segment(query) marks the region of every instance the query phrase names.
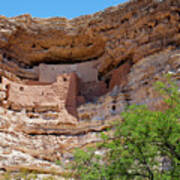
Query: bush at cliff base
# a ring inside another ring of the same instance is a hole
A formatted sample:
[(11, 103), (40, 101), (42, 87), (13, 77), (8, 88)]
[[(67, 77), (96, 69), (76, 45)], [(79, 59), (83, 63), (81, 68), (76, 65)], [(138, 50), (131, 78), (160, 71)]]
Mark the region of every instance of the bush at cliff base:
[[(85, 150), (77, 149), (75, 153), (75, 159), (72, 165), (76, 178), (84, 180), (124, 180), (129, 179), (146, 180), (176, 180), (180, 179), (180, 94), (175, 83), (169, 80), (169, 77), (166, 82), (157, 82), (156, 86), (160, 92), (165, 98), (168, 107), (164, 112), (156, 111), (150, 111), (147, 107), (134, 105), (129, 107), (126, 112), (122, 113), (123, 122), (116, 122), (115, 131), (112, 138), (104, 133), (102, 135), (103, 143), (97, 145), (97, 149)], [(98, 148), (98, 152), (107, 152), (105, 153), (96, 153)]]

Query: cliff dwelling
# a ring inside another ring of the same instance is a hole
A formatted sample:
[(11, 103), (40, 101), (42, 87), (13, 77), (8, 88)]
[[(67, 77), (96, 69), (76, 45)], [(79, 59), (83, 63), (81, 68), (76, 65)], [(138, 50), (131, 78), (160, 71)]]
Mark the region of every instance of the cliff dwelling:
[[(46, 173), (56, 170), (60, 174), (64, 171), (65, 163), (73, 159), (73, 149), (90, 147), (101, 141), (102, 132), (107, 133), (117, 119), (124, 120), (120, 118), (120, 114), (130, 105), (146, 105), (153, 110), (163, 110), (165, 104), (155, 90), (153, 84), (157, 81), (163, 80), (164, 75), (170, 71), (180, 86), (180, 0), (165, 0), (161, 1), (153, 0), (133, 0), (128, 3), (109, 8), (91, 15), (83, 16), (71, 19), (57, 17), (53, 18), (37, 18), (25, 15), (9, 18), (0, 15), (0, 141), (0, 171), (9, 170), (16, 172), (25, 167), (31, 171), (42, 172), (42, 166)], [(57, 159), (61, 162), (62, 166), (56, 164)]]
[(38, 73), (38, 81), (26, 80), (21, 80), (20, 82), (16, 82), (12, 81), (8, 78), (2, 77), (2, 84), (5, 88), (6, 95), (2, 103), (4, 107), (11, 109), (15, 111), (20, 111), (24, 109), (28, 112), (42, 113), (47, 112), (57, 112), (58, 114), (57, 119), (66, 123), (77, 123), (78, 118), (77, 111), (77, 106), (86, 102), (87, 101), (92, 100), (96, 97), (101, 95), (107, 92), (106, 86), (104, 82), (100, 82), (97, 77), (98, 73), (97, 69), (98, 63), (96, 60), (91, 62), (87, 62), (74, 64), (41, 64), (35, 68)]
[(52, 111), (58, 112), (58, 117), (59, 121), (64, 121), (65, 118), (66, 123), (77, 123), (77, 110), (76, 112), (77, 103), (76, 98), (78, 94), (78, 79), (76, 73), (68, 73), (70, 74), (65, 74), (57, 76), (55, 83), (44, 83), (29, 81), (27, 84), (19, 83), (11, 81), (4, 77), (2, 79), (2, 84), (5, 88), (6, 94), (5, 100), (1, 103), (5, 106), (11, 109), (16, 111), (20, 111), (24, 109), (28, 111), (40, 113), (45, 112)]
[(40, 64), (39, 67), (39, 81), (42, 82), (53, 82), (55, 81), (57, 76), (62, 74), (67, 73), (75, 72), (78, 76), (83, 82), (90, 82), (94, 81), (97, 82), (98, 80), (98, 73), (97, 68), (98, 62), (96, 61), (89, 61), (91, 62), (87, 62), (72, 64), (62, 64), (58, 65), (46, 64)]
[(51, 83), (56, 81), (56, 77), (59, 75), (63, 75), (65, 73), (72, 73), (72, 72), (76, 73), (76, 74), (78, 78), (78, 86), (79, 88), (78, 95), (81, 102), (77, 103), (80, 104), (86, 101), (91, 101), (96, 97), (97, 97), (106, 93), (107, 91), (106, 83), (98, 80), (98, 69), (97, 69), (99, 62), (97, 61), (92, 61), (88, 62), (85, 62), (73, 64), (61, 64), (57, 65), (49, 64), (40, 64), (38, 68), (38, 76), (39, 82), (47, 83)]

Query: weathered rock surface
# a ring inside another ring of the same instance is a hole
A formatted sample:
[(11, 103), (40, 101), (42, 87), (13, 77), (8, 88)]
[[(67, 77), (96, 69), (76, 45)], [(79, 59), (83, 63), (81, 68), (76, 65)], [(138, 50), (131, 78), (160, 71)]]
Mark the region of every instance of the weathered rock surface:
[[(0, 170), (6, 170), (17, 171), (23, 167), (28, 169), (46, 173), (55, 172), (61, 175), (65, 172), (63, 165), (73, 159), (72, 152), (75, 147), (83, 148), (87, 146), (93, 146), (95, 142), (100, 141), (99, 133), (112, 126), (111, 122), (117, 119), (126, 106), (132, 104), (147, 104), (152, 110), (156, 109), (163, 110), (165, 106), (159, 94), (154, 90), (153, 85), (155, 81), (163, 79), (163, 74), (172, 73), (180, 86), (180, 0), (135, 0), (118, 6), (109, 8), (93, 15), (84, 16), (70, 20), (63, 18), (51, 18), (47, 19), (33, 18), (29, 15), (24, 15), (12, 18), (0, 17), (0, 74), (1, 78), (0, 91)], [(62, 161), (61, 166), (55, 164), (56, 160)]]

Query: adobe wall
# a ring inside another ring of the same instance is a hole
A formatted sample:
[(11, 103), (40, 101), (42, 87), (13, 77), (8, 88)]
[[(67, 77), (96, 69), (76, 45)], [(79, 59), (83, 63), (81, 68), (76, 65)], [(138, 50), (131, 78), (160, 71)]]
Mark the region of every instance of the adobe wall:
[(78, 80), (79, 82), (77, 75), (74, 73), (73, 72), (69, 80), (69, 89), (67, 93), (66, 103), (65, 106), (66, 104), (66, 109), (67, 109), (69, 113), (76, 117), (79, 115), (77, 115), (77, 111), (76, 109), (78, 105), (77, 100), (77, 98), (79, 90), (78, 83), (79, 85)]
[(95, 100), (93, 99), (99, 96), (103, 95), (108, 92), (108, 88), (106, 87), (106, 83), (102, 81), (97, 82), (93, 81), (95, 82), (89, 82), (83, 83), (85, 82), (80, 82), (80, 95), (84, 97), (86, 101), (90, 101)]
[[(6, 98), (6, 102), (5, 104), (9, 106), (12, 110), (19, 110), (25, 109), (29, 111), (42, 112), (51, 111), (55, 111), (60, 113), (66, 111), (70, 114), (76, 117), (77, 117), (76, 106), (76, 102), (78, 91), (78, 87), (77, 83), (78, 83), (77, 77), (75, 73), (70, 73), (72, 74), (65, 74), (57, 77), (57, 81), (49, 85), (42, 85), (42, 83), (33, 85), (22, 84), (11, 81), (4, 77), (2, 79), (2, 85), (7, 88)], [(68, 116), (63, 118), (68, 119)]]
[(40, 64), (39, 67), (39, 81), (42, 82), (55, 82), (57, 76), (65, 73), (69, 73), (73, 72), (77, 73), (78, 77), (84, 82), (98, 81), (98, 72), (96, 67), (98, 63), (97, 61), (90, 61), (92, 62), (88, 62), (73, 64), (69, 65), (65, 64), (56, 65)]
[(132, 66), (130, 62), (127, 61), (127, 62), (122, 65), (118, 68), (113, 71), (112, 73), (112, 77), (110, 81), (109, 89), (112, 90), (114, 87), (115, 86), (117, 85), (122, 87), (126, 85), (128, 81), (127, 79), (127, 75), (130, 71), (131, 66)]

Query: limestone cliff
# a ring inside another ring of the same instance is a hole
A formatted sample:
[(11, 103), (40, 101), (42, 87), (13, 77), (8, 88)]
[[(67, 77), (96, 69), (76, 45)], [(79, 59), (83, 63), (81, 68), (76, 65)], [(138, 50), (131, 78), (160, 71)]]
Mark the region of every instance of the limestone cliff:
[(60, 159), (63, 165), (73, 158), (72, 151), (75, 147), (85, 147), (101, 140), (99, 134), (111, 126), (111, 122), (117, 119), (126, 106), (134, 103), (139, 104), (146, 104), (152, 109), (164, 109), (161, 96), (153, 90), (153, 82), (163, 78), (164, 73), (172, 72), (180, 86), (180, 0), (134, 0), (127, 3), (106, 9), (92, 15), (83, 16), (70, 20), (63, 18), (50, 18), (46, 19), (36, 18), (26, 15), (10, 18), (0, 16), (0, 73), (1, 77), (0, 98), (0, 167), (1, 171), (9, 170), (16, 171), (23, 167), (34, 170), (50, 173), (52, 169), (58, 174), (64, 173), (63, 167), (56, 165), (55, 160)]

